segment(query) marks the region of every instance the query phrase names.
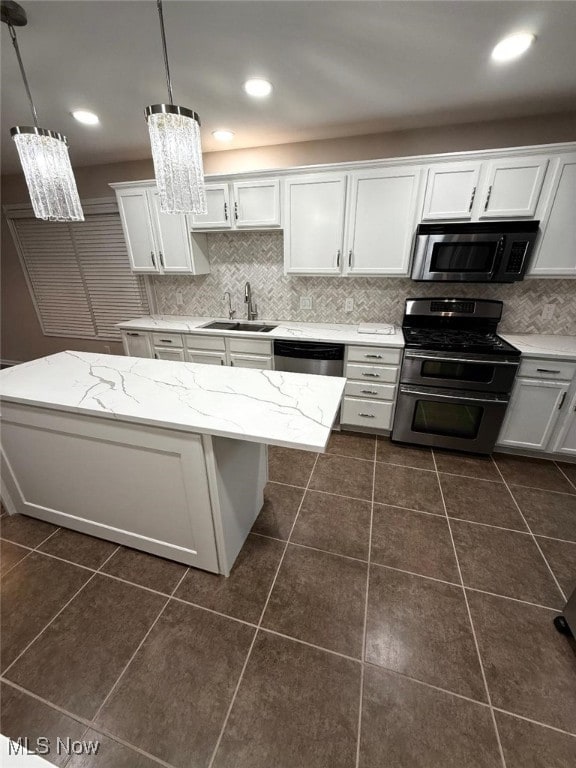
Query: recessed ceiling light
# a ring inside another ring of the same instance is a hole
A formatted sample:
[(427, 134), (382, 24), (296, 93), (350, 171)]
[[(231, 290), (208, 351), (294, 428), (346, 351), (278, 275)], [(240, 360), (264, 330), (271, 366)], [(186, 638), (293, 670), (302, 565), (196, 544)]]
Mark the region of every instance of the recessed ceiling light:
[(514, 59), (525, 53), (535, 40), (535, 35), (531, 33), (517, 33), (506, 37), (495, 46), (492, 52), (492, 59), (503, 62)]
[(220, 129), (212, 132), (213, 137), (217, 140), (224, 142), (231, 141), (235, 135), (232, 131), (225, 129)]
[(71, 113), (74, 118), (78, 121), (84, 124), (89, 125), (94, 125), (100, 123), (98, 116), (94, 113), (90, 111), (84, 110), (76, 110)]
[(254, 78), (246, 81), (243, 86), (246, 93), (251, 96), (258, 98), (263, 98), (268, 96), (272, 90), (272, 84), (267, 80), (260, 78)]

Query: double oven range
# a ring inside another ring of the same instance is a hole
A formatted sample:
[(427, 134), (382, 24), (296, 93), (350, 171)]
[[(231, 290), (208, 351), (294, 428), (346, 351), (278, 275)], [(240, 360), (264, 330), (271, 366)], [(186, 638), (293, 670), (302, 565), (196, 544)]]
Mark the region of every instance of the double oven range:
[(495, 332), (502, 313), (502, 302), (476, 299), (418, 298), (407, 300), (402, 328), (406, 341), (392, 436), (394, 441), (486, 454), (491, 453), (499, 434), (520, 360), (520, 351), (499, 337)]

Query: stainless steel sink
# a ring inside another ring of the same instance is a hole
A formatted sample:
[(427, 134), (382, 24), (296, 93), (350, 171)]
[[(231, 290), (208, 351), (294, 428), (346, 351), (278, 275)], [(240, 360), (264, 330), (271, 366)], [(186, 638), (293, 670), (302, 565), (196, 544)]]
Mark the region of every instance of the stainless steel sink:
[(278, 326), (249, 322), (235, 322), (215, 321), (203, 326), (204, 329), (212, 329), (243, 332), (268, 332), (276, 328)]

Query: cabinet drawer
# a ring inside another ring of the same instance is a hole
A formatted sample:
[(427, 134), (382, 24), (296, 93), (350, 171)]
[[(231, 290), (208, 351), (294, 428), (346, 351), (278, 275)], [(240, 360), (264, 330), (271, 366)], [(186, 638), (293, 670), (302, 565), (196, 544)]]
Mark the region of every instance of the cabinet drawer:
[(210, 335), (194, 334), (188, 334), (183, 337), (187, 349), (203, 349), (222, 352), (225, 352), (225, 341), (224, 337)]
[(154, 346), (163, 346), (182, 347), (182, 337), (180, 334), (168, 333), (152, 333), (153, 341)]
[(518, 376), (534, 378), (557, 380), (571, 380), (576, 372), (576, 363), (571, 362), (540, 359), (526, 359), (522, 361), (518, 372)]
[(396, 391), (396, 385), (392, 384), (379, 384), (371, 382), (351, 381), (347, 381), (345, 388), (345, 395), (354, 397), (384, 400), (394, 400)]
[(390, 429), (392, 424), (393, 402), (379, 402), (372, 400), (368, 400), (345, 397), (343, 401), (341, 416), (341, 424), (367, 427), (379, 429)]
[(386, 383), (394, 383), (397, 381), (399, 369), (398, 366), (373, 366), (354, 363), (348, 363), (346, 367), (346, 378), (364, 381), (368, 381)]
[(230, 366), (269, 370), (272, 370), (272, 356), (259, 356), (239, 354), (230, 354)]
[(401, 357), (401, 350), (399, 349), (371, 347), (367, 346), (348, 346), (348, 361), (355, 361), (379, 364), (399, 364)]
[(260, 339), (244, 338), (238, 338), (229, 338), (229, 348), (231, 353), (238, 353), (262, 355), (270, 356), (272, 353), (272, 345), (270, 341)]

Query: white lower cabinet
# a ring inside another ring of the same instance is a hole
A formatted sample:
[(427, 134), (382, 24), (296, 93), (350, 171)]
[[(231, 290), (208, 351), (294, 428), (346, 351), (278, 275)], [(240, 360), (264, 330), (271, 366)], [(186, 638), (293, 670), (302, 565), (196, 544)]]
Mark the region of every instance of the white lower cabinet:
[(397, 386), (402, 353), (400, 349), (370, 346), (348, 346), (346, 350), (345, 376), (347, 377), (340, 419), (342, 427), (365, 428), (372, 430), (389, 431), (392, 427)]
[(184, 348), (175, 348), (155, 347), (154, 352), (154, 357), (157, 359), (173, 361), (185, 361)]
[(236, 367), (252, 368), (256, 369), (269, 370), (273, 368), (272, 357), (238, 354), (230, 354), (230, 365)]
[(216, 365), (226, 365), (226, 356), (224, 353), (204, 350), (194, 350), (186, 349), (186, 361), (189, 362), (201, 364)]
[(564, 454), (568, 456), (576, 457), (576, 393), (574, 393), (568, 406), (569, 410), (560, 429), (558, 430), (555, 441), (552, 447), (554, 453)]
[(124, 355), (134, 357), (149, 358), (153, 357), (153, 349), (150, 334), (142, 331), (124, 331), (121, 332), (124, 351)]
[(559, 417), (561, 408), (567, 392), (569, 384), (565, 382), (547, 381), (538, 379), (530, 379), (518, 378), (515, 384), (505, 420), (499, 437), (498, 444), (512, 447), (527, 448), (534, 450), (545, 450)]

